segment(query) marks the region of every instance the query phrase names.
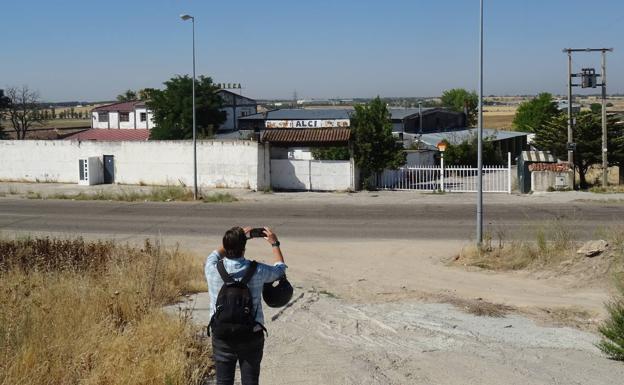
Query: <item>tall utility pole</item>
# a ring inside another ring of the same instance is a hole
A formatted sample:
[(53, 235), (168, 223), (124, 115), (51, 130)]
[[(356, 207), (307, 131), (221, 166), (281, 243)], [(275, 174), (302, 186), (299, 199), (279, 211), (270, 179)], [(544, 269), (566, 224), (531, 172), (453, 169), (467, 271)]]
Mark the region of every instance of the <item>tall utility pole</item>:
[[(601, 87), (602, 89), (602, 166), (603, 170), (602, 181), (602, 186), (607, 186), (608, 182), (608, 163), (607, 132), (606, 105), (606, 52), (612, 52), (614, 48), (591, 48), (579, 49), (567, 48), (562, 51), (568, 54), (568, 161), (572, 164), (573, 158), (571, 148), (573, 141), (572, 130), (573, 126), (572, 113), (572, 86), (580, 86), (583, 88), (596, 88), (597, 84), (596, 77), (602, 77)], [(583, 69), (581, 74), (576, 74), (572, 73), (572, 52), (602, 52), (602, 74), (596, 75), (594, 69), (588, 68)], [(572, 84), (572, 77), (582, 77), (581, 84)]]
[(184, 14), (179, 17), (185, 21), (191, 19), (192, 21), (192, 52), (193, 68), (192, 91), (192, 112), (193, 138), (193, 155), (194, 177), (194, 200), (197, 200), (198, 196), (197, 169), (197, 157), (196, 134), (196, 118), (195, 95), (195, 43), (194, 22), (195, 20), (193, 16), (186, 14)]
[(602, 107), (601, 111), (602, 115), (602, 165), (603, 171), (602, 182), (602, 186), (605, 187), (608, 185), (608, 163), (607, 128), (606, 105), (606, 51), (602, 50), (602, 71), (601, 76), (602, 84)]
[[(572, 108), (572, 58), (571, 51), (568, 51), (568, 104), (567, 108), (568, 118), (568, 125), (567, 140), (568, 144), (573, 143), (573, 131)], [(574, 163), (574, 153), (570, 146), (566, 146), (568, 147), (568, 162), (571, 167)]]
[(423, 127), (422, 122), (423, 124), (422, 111), (422, 104), (419, 100), (418, 104), (419, 122), (419, 135), (422, 135), (422, 131)]
[(480, 0), (480, 21), (479, 66), (479, 81), (478, 90), (479, 94), (478, 105), (478, 155), (477, 166), (478, 164), (477, 195), (477, 244), (480, 248), (482, 244), (483, 238), (483, 173), (482, 167), (483, 165), (482, 152), (483, 150), (482, 145), (483, 117), (482, 113), (483, 99), (483, 0)]

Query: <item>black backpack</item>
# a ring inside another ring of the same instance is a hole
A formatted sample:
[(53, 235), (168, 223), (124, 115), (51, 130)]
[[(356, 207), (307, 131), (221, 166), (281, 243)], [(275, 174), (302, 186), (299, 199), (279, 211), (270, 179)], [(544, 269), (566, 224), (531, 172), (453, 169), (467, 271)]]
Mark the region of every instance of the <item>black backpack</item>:
[(217, 264), (217, 269), (224, 283), (218, 294), (215, 306), (216, 310), (210, 321), (208, 329), (212, 328), (212, 334), (216, 337), (222, 339), (244, 339), (251, 336), (255, 327), (258, 323), (255, 320), (255, 315), (251, 291), (247, 285), (257, 269), (257, 262), (253, 260), (248, 267), (242, 280), (238, 281), (234, 280), (227, 272), (224, 266), (223, 260), (219, 260)]

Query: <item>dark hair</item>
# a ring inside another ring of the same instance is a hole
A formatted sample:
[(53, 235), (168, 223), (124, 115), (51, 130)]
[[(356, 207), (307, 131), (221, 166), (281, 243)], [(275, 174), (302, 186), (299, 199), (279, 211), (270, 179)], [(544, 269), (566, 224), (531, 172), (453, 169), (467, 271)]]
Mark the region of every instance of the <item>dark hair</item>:
[(244, 231), (241, 227), (233, 227), (226, 231), (223, 237), (223, 246), (225, 250), (225, 256), (228, 258), (238, 258), (242, 256), (246, 246), (247, 238)]

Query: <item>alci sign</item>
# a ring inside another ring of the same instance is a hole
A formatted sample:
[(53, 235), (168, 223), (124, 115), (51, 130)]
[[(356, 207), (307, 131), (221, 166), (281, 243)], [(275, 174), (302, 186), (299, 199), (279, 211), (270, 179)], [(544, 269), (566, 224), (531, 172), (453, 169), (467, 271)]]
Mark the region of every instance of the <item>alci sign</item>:
[(350, 123), (350, 119), (331, 119), (329, 120), (267, 120), (265, 124), (266, 128), (324, 128), (345, 127), (349, 127)]

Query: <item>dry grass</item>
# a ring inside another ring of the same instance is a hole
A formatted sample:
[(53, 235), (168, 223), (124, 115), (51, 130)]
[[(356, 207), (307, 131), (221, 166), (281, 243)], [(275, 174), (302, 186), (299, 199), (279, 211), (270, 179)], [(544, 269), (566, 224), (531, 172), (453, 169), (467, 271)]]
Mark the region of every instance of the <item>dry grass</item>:
[[(162, 187), (153, 187), (146, 191), (140, 191), (133, 189), (121, 189), (117, 191), (108, 191), (101, 189), (90, 192), (82, 192), (75, 194), (60, 193), (49, 195), (44, 195), (40, 193), (29, 191), (26, 196), (29, 199), (52, 199), (75, 200), (95, 200), (116, 201), (135, 202), (140, 201), (159, 202), (182, 201), (193, 201), (193, 194), (192, 190), (183, 186), (170, 185)], [(235, 196), (229, 193), (212, 193), (199, 198), (204, 202), (209, 203), (226, 203), (237, 202), (238, 200)]]
[(504, 235), (499, 235), (499, 240), (495, 241), (486, 237), (482, 248), (471, 246), (464, 248), (460, 254), (454, 259), (453, 263), (496, 271), (525, 270), (532, 271), (544, 278), (553, 275), (565, 275), (576, 276), (578, 284), (598, 280), (602, 281), (624, 270), (624, 226), (613, 226), (609, 228), (599, 229), (592, 236), (596, 239), (604, 239), (608, 241), (609, 247), (607, 251), (598, 257), (588, 258), (577, 253), (577, 249), (581, 244), (574, 229), (574, 223), (559, 219), (547, 223), (535, 229), (535, 239), (531, 241), (512, 240), (508, 241), (504, 239)]
[(474, 299), (465, 299), (453, 297), (454, 298), (449, 297), (443, 301), (456, 307), (460, 310), (473, 315), (500, 318), (517, 309), (513, 307), (501, 304), (491, 303), (480, 298)]
[[(612, 166), (608, 168), (608, 181), (609, 185), (606, 190), (606, 192), (612, 191), (615, 192), (620, 192), (624, 191), (619, 184), (619, 166)], [(601, 190), (602, 180), (602, 167), (599, 165), (595, 165), (590, 167), (586, 174), (587, 181), (594, 185), (597, 189)], [(591, 189), (592, 192), (604, 192), (602, 191), (594, 191)], [(577, 177), (578, 179), (578, 172)]]
[(595, 186), (590, 188), (590, 192), (597, 193), (607, 194), (620, 193), (624, 193), (624, 185), (618, 185), (616, 186), (606, 186), (608, 187)]
[(56, 194), (44, 197), (39, 194), (26, 195), (30, 199), (60, 199), (83, 200), (96, 200), (119, 201), (135, 202), (136, 201), (153, 201), (157, 202), (174, 201), (189, 201), (193, 200), (193, 192), (189, 189), (182, 186), (170, 185), (163, 187), (153, 187), (147, 192), (139, 191), (132, 189), (121, 189), (118, 191), (106, 191), (101, 189), (93, 192), (81, 192), (77, 194)]
[(147, 242), (142, 249), (117, 246), (107, 242), (86, 242), (82, 240), (52, 240), (45, 239), (0, 240), (0, 384), (194, 384), (199, 384), (210, 369), (209, 350), (196, 339), (197, 331), (186, 316), (172, 317), (163, 313), (162, 306), (174, 301), (182, 294), (206, 290), (200, 260), (177, 250), (166, 250)]
[(483, 120), (483, 127), (486, 128), (496, 129), (503, 130), (513, 130), (512, 123), (515, 115), (513, 113), (509, 114), (501, 113), (484, 113)]
[(465, 247), (455, 260), (466, 265), (470, 265), (492, 270), (519, 270), (529, 268), (540, 268), (557, 265), (574, 253), (574, 249), (576, 245), (573, 227), (562, 220), (555, 220), (535, 228), (535, 242), (514, 240), (506, 241), (504, 234), (499, 234), (497, 242), (490, 237), (485, 237), (482, 249), (475, 246)]

